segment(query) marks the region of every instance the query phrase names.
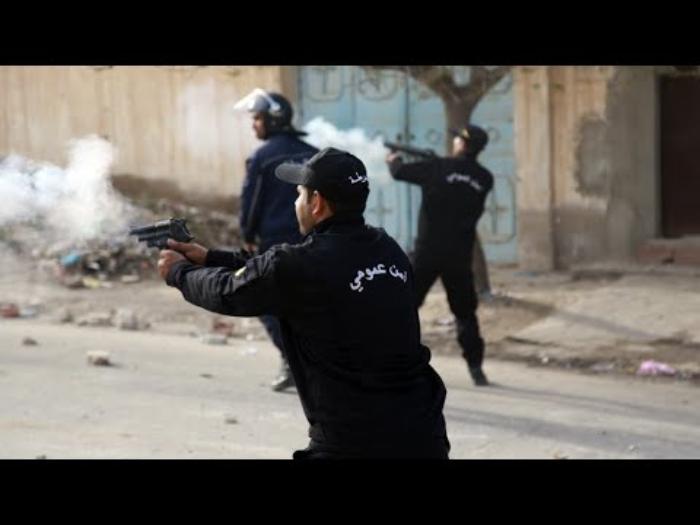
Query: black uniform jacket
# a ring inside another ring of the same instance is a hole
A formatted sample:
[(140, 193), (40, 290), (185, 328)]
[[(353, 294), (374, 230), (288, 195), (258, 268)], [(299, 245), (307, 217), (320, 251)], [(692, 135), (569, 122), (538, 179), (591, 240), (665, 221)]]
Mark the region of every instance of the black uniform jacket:
[(303, 407), (310, 426), (309, 434), (314, 443), (350, 454), (410, 455), (447, 440), (443, 412), (446, 390), (441, 379), (429, 364), (430, 352), (420, 341), (420, 327), (414, 298), (412, 273), (408, 259), (396, 242), (382, 230), (365, 225), (361, 215), (331, 217), (318, 225), (299, 245), (276, 245), (259, 256), (252, 257), (244, 251), (228, 252), (209, 250), (205, 268), (184, 261), (174, 264), (167, 278), (167, 283), (180, 289), (186, 300), (213, 312), (235, 316), (275, 315), (280, 317), (285, 347)]
[(475, 159), (472, 155), (456, 157), (440, 157), (424, 161), (404, 164), (398, 157), (388, 166), (394, 179), (420, 185), (422, 189), (422, 200), (419, 214), (418, 233), (416, 241), (416, 250), (423, 249), (429, 250), (437, 254), (452, 254), (465, 250), (470, 253), (473, 245), (477, 223), (483, 212), (485, 199), (493, 186), (493, 175)]

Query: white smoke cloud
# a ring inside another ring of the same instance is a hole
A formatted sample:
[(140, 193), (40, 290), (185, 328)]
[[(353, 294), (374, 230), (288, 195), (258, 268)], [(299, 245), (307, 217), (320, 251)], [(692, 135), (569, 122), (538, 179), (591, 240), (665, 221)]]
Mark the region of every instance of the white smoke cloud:
[(106, 140), (94, 135), (70, 142), (69, 147), (68, 166), (64, 169), (48, 163), (39, 163), (13, 154), (0, 161), (0, 228), (20, 224), (30, 223), (40, 228), (47, 237), (60, 240), (63, 244), (79, 246), (90, 240), (122, 233), (127, 229), (131, 210), (130, 204), (114, 191), (110, 181), (110, 170), (116, 154), (114, 147)]
[(373, 140), (369, 139), (362, 128), (353, 128), (349, 130), (340, 130), (321, 117), (317, 117), (306, 124), (303, 129), (309, 134), (304, 140), (318, 148), (333, 147), (347, 151), (359, 158), (365, 165), (371, 182), (381, 185), (385, 185), (392, 182), (385, 160), (388, 150), (384, 147), (382, 138), (378, 137)]

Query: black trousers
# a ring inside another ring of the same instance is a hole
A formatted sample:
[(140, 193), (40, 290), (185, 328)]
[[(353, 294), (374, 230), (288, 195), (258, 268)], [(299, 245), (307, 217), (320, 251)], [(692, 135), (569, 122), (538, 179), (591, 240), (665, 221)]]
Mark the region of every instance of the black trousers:
[(439, 276), (444, 286), (450, 308), (456, 319), (457, 331), (457, 340), (462, 350), (462, 354), (470, 367), (481, 367), (484, 356), (484, 343), (481, 337), (476, 311), (478, 306), (478, 297), (475, 290), (474, 279), (471, 266), (471, 249), (464, 248), (448, 254), (442, 254), (426, 248), (418, 247), (411, 257), (414, 273), (417, 302), (418, 308), (422, 305), (428, 292)]
[(282, 359), (286, 360), (285, 352), (281, 334), (281, 329), (278, 317), (270, 315), (264, 315), (259, 317), (260, 320), (273, 343), (277, 347), (280, 352)]

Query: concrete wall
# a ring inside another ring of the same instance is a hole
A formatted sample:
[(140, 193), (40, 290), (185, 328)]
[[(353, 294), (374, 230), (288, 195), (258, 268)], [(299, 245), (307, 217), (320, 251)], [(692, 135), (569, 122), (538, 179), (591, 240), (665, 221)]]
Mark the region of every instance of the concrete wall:
[(515, 133), (518, 181), (519, 261), (522, 267), (542, 270), (604, 260), (631, 260), (639, 243), (654, 236), (658, 229), (658, 104), (656, 70), (652, 67), (570, 66), (563, 67), (516, 67), (515, 76)]
[(553, 163), (549, 70), (545, 67), (538, 68), (515, 68), (513, 72), (514, 78), (514, 136), (516, 159), (516, 192), (518, 235), (518, 262), (523, 267), (538, 270), (547, 270), (552, 269), (555, 257), (553, 235), (554, 224), (552, 215), (553, 201)]
[(165, 193), (185, 195), (193, 200), (215, 197), (223, 199), (239, 194), (244, 174), (244, 160), (258, 143), (253, 136), (249, 116), (232, 114), (232, 105), (256, 86), (279, 91), (294, 88), (293, 69), (274, 66), (238, 66), (222, 67), (168, 66), (68, 67), (0, 66), (0, 155), (15, 153), (37, 160), (44, 160), (63, 166), (66, 162), (66, 145), (69, 140), (94, 133), (108, 136), (118, 149), (118, 158), (112, 170), (114, 174), (128, 175), (132, 186), (144, 181), (160, 184)]

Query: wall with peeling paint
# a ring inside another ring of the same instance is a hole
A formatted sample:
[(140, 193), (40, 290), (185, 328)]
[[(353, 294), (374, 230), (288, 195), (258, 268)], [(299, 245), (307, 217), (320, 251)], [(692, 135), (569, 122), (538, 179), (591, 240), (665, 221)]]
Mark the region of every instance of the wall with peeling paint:
[(659, 214), (657, 185), (658, 175), (658, 144), (657, 71), (652, 67), (575, 66), (556, 67), (518, 67), (515, 73), (516, 156), (518, 161), (519, 229), (520, 240), (519, 261), (524, 268), (539, 269), (565, 268), (578, 263), (631, 259), (640, 243), (656, 234)]

